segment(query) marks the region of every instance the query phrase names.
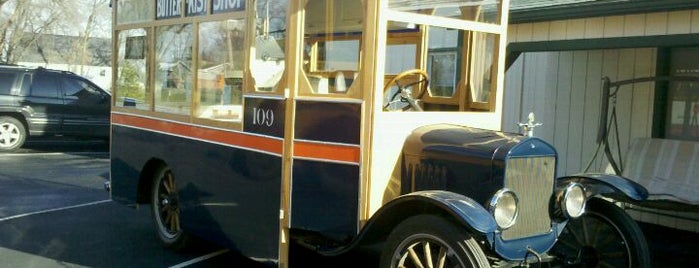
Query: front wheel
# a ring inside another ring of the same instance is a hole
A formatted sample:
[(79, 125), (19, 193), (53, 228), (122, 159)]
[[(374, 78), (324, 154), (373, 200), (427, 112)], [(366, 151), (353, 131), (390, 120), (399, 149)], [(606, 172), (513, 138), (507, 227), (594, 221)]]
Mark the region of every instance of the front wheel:
[(183, 231), (181, 227), (180, 214), (179, 198), (174, 176), (169, 168), (163, 168), (157, 174), (154, 180), (152, 192), (151, 213), (157, 234), (157, 238), (164, 247), (175, 250), (183, 250), (187, 245), (189, 238)]
[(0, 119), (0, 151), (11, 151), (20, 148), (24, 143), (26, 139), (27, 134), (24, 125), (18, 120), (12, 117), (6, 116), (2, 116)]
[(586, 211), (582, 216), (571, 221), (567, 224), (551, 252), (560, 257), (564, 266), (583, 267), (650, 267), (650, 255), (647, 243), (642, 231), (636, 222), (625, 213), (622, 209), (610, 202), (596, 198), (588, 201)]
[(400, 224), (391, 232), (381, 255), (381, 268), (392, 268), (403, 267), (407, 268), (418, 267), (432, 267), (436, 268), (455, 267), (490, 267), (485, 255), (474, 238), (462, 227), (457, 226), (443, 218), (433, 215), (419, 215), (407, 219)]

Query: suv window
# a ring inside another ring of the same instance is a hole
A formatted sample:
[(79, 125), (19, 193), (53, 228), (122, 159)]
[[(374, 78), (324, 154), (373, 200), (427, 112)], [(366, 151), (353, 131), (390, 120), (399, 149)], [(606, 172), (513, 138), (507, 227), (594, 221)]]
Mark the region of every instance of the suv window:
[(45, 74), (39, 72), (39, 73), (35, 74), (31, 88), (31, 96), (40, 97), (45, 97), (56, 98), (59, 96), (58, 93), (59, 88), (58, 88), (54, 76)]
[(76, 97), (79, 102), (87, 102), (94, 101), (101, 98), (101, 91), (84, 81), (78, 79), (72, 78), (61, 79), (62, 86), (66, 97)]
[(16, 75), (15, 73), (1, 72), (0, 73), (0, 94), (5, 95), (10, 94), (12, 88), (15, 80)]

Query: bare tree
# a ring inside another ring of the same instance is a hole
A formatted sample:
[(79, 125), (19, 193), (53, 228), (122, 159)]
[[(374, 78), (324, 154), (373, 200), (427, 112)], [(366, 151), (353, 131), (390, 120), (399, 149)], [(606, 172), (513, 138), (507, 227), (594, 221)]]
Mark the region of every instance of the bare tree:
[(105, 46), (109, 48), (110, 46), (96, 39), (95, 37), (104, 36), (108, 37), (111, 32), (107, 27), (111, 25), (109, 0), (83, 0), (77, 3), (74, 2), (74, 7), (64, 13), (64, 18), (59, 24), (65, 35), (76, 36), (71, 47), (71, 52), (64, 55), (68, 58), (64, 58), (66, 62), (79, 66), (79, 70), (75, 72), (84, 73), (84, 66), (89, 65), (102, 65), (108, 63), (111, 58), (105, 58), (103, 54)]
[[(111, 21), (110, 16), (109, 0), (85, 0), (73, 1), (51, 0), (0, 0), (0, 63), (15, 63), (30, 56), (37, 60), (36, 56), (40, 55), (39, 60), (47, 64), (59, 62), (77, 66), (92, 65), (101, 65), (109, 63), (109, 51), (109, 45), (104, 42), (96, 43), (93, 37), (98, 35), (109, 38)], [(99, 57), (93, 57), (91, 51), (96, 50), (100, 51)], [(78, 72), (83, 73), (82, 66)], [(96, 60), (102, 62), (95, 64)]]
[[(37, 46), (37, 40), (43, 34), (48, 33), (51, 27), (60, 17), (62, 11), (63, 1), (57, 0), (0, 0), (3, 3), (1, 12), (3, 16), (4, 20), (0, 20), (0, 62), (5, 63), (16, 63), (33, 45), (41, 53), (42, 48)], [(9, 12), (8, 9), (14, 9)]]

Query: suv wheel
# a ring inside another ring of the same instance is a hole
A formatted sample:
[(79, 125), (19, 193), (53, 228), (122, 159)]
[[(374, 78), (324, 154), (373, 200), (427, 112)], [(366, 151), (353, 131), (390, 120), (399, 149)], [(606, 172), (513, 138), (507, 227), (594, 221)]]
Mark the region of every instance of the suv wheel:
[(24, 143), (26, 139), (26, 130), (23, 124), (18, 120), (12, 117), (6, 116), (0, 116), (0, 151), (11, 151), (21, 147)]

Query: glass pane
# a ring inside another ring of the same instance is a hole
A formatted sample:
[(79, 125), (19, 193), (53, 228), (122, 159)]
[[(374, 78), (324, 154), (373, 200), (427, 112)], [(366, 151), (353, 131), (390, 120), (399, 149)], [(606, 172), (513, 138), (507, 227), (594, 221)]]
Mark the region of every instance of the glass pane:
[(312, 92), (318, 94), (347, 93), (358, 73), (359, 67), (359, 55), (363, 16), (362, 12), (363, 8), (362, 1), (350, 0), (310, 0), (306, 5), (306, 16), (304, 28), (305, 33), (304, 70), (310, 84)]
[(74, 100), (78, 103), (96, 103), (103, 98), (103, 97), (99, 91), (86, 82), (81, 80), (69, 78), (61, 79), (64, 96), (69, 100)]
[(317, 70), (314, 71), (330, 71), (328, 72), (343, 70), (355, 71), (358, 69), (359, 55), (359, 40), (329, 40), (325, 41), (317, 42), (318, 50)]
[(12, 89), (13, 85), (15, 81), (16, 75), (15, 73), (4, 73), (0, 72), (0, 94), (5, 95), (9, 95)]
[[(400, 100), (397, 84), (393, 83), (389, 86), (388, 84), (392, 78), (403, 72), (420, 68), (417, 65), (417, 44), (389, 44), (387, 46), (384, 84), (386, 83), (387, 88), (384, 88), (384, 108), (390, 110), (400, 110), (409, 108), (409, 103)], [(404, 89), (416, 93), (418, 92), (420, 83), (414, 83), (421, 78), (417, 76), (409, 76), (397, 82), (405, 86)]]
[(151, 21), (153, 18), (154, 5), (155, 1), (131, 0), (118, 0), (117, 3), (117, 24), (121, 24), (142, 22)]
[(500, 20), (500, 1), (494, 0), (405, 0), (389, 0), (389, 7), (395, 10), (444, 17), (464, 19), (468, 20), (495, 24), (499, 24)]
[(147, 33), (145, 29), (133, 29), (119, 32), (119, 48), (117, 64), (118, 68), (116, 84), (116, 96), (115, 105), (119, 107), (133, 107), (139, 109), (149, 109), (151, 102), (147, 93), (147, 88), (148, 75), (146, 65), (147, 54), (148, 50)]
[(472, 45), (472, 55), (471, 69), (469, 83), (469, 87), (471, 91), (471, 97), (474, 102), (489, 102), (491, 90), (493, 83), (494, 65), (495, 46), (496, 36), (493, 34), (474, 32), (476, 33), (472, 33), (471, 41)]
[(427, 67), (430, 78), (430, 95), (433, 97), (450, 97), (454, 96), (458, 75), (458, 56), (460, 47), (459, 45), (460, 37), (463, 36), (463, 31), (459, 31), (452, 29), (430, 26), (429, 29), (428, 56)]
[(191, 108), (191, 95), (193, 86), (192, 79), (193, 75), (191, 70), (192, 66), (192, 47), (193, 37), (191, 24), (180, 24), (176, 25), (162, 26), (157, 28), (155, 52), (156, 53), (155, 70), (155, 110), (163, 112), (189, 115)]
[(386, 74), (390, 74), (395, 75), (399, 73), (407, 70), (414, 69), (418, 68), (416, 59), (417, 55), (417, 44), (388, 44), (386, 54), (386, 63), (385, 70)]
[(244, 61), (244, 20), (229, 20), (225, 21), (201, 23), (199, 30), (199, 43), (198, 72), (199, 105), (195, 114), (196, 117), (225, 121), (232, 121), (241, 119), (242, 88)]
[(255, 53), (251, 63), (251, 73), (254, 79), (256, 91), (272, 92), (281, 79), (285, 66), (285, 51), (284, 44), (286, 36), (286, 19), (288, 0), (261, 0), (256, 2), (257, 19), (256, 22), (256, 37), (252, 48)]
[(39, 97), (58, 98), (59, 94), (58, 93), (59, 89), (57, 86), (56, 80), (54, 76), (38, 73), (34, 78), (31, 88), (31, 96), (35, 97)]
[(433, 97), (452, 97), (455, 93), (457, 70), (457, 54), (454, 50), (453, 52), (438, 52), (429, 54), (428, 69), (430, 80), (430, 95)]
[[(400, 74), (413, 69), (421, 69), (422, 73), (426, 75), (429, 82), (426, 90), (418, 88), (420, 80), (415, 74), (399, 79), (398, 83), (405, 86), (413, 94), (423, 111), (487, 110), (491, 101), (492, 92), (496, 87), (495, 74), (498, 34), (476, 32), (426, 25), (403, 25), (402, 30), (399, 22), (389, 21), (388, 38), (384, 79), (387, 88), (384, 93), (384, 104), (389, 106), (384, 110), (420, 110), (415, 107), (407, 108), (409, 96), (399, 92), (399, 87), (387, 84), (393, 79)], [(421, 48), (419, 44), (425, 44), (428, 48)], [(421, 43), (421, 38), (428, 38)], [(425, 90), (430, 94), (422, 94)], [(463, 94), (457, 91), (464, 90)], [(422, 64), (420, 59), (425, 59)], [(457, 96), (464, 99), (456, 99)]]
[[(672, 81), (669, 83), (668, 112), (668, 121), (666, 124), (666, 138), (685, 140), (699, 140), (699, 82), (693, 81)], [(699, 77), (699, 65), (696, 60), (699, 55), (699, 48), (679, 48), (672, 51), (671, 65), (671, 75), (682, 77)]]

